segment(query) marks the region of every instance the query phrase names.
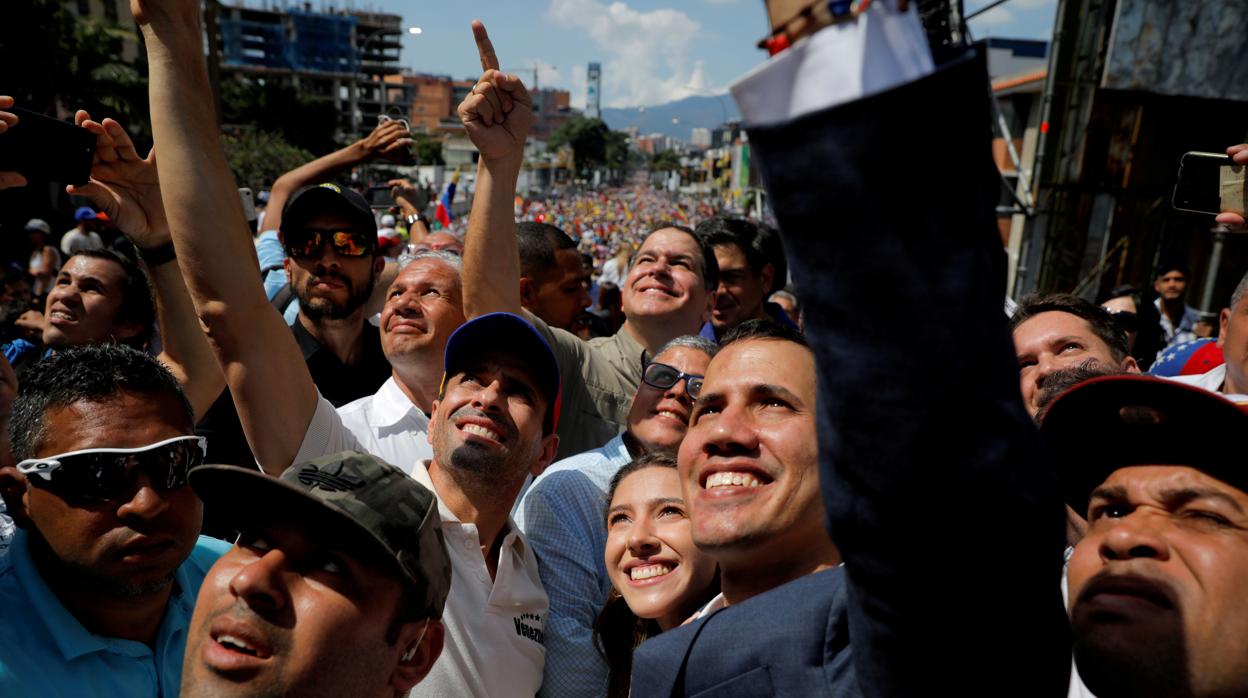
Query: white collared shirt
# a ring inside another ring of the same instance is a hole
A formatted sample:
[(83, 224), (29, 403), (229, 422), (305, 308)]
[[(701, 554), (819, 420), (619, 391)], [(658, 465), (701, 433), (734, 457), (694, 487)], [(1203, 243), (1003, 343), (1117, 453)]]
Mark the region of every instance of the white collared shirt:
[(325, 398), (320, 397), (316, 411), (305, 433), (304, 439), (293, 462), (299, 463), (325, 455), (350, 450), (367, 452), (398, 467), (410, 475), (422, 461), (432, 458), (432, 448), (428, 439), (429, 419), (402, 391), (392, 375), (374, 395), (361, 398), (336, 409)]
[[(545, 660), (544, 633), (549, 603), (540, 581), (536, 557), (522, 533), (509, 518), (493, 581), (490, 577), (476, 525), (461, 522), (438, 497), (442, 530), (452, 565), (452, 582), (443, 617), (446, 634), (443, 651), (429, 675), (411, 691), (410, 696), (481, 696), (498, 697), (535, 695), (541, 685)], [(421, 462), (411, 473), (413, 479), (436, 493), (425, 463)]]

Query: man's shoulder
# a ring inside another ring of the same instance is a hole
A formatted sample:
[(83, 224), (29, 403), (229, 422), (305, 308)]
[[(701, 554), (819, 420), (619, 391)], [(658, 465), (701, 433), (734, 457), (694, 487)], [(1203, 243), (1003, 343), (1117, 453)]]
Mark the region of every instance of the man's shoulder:
[[(677, 695), (702, 693), (729, 682), (768, 688), (762, 694), (802, 694), (819, 687), (851, 690), (854, 685), (850, 660), (844, 567), (838, 567), (803, 577), (662, 634), (640, 645), (634, 657), (634, 685), (651, 671), (662, 683), (666, 675)], [(684, 666), (698, 666), (698, 672), (683, 672), (684, 686), (675, 686)], [(667, 687), (658, 683), (648, 687), (666, 695)], [(751, 637), (751, 642), (741, 642), (740, 637)]]

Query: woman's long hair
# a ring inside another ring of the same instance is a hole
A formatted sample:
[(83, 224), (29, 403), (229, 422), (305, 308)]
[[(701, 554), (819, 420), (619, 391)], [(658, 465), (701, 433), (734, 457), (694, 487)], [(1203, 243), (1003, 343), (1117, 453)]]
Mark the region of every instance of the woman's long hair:
[[(662, 629), (655, 619), (640, 618), (634, 614), (619, 591), (613, 587), (609, 598), (595, 621), (593, 637), (595, 646), (607, 662), (609, 670), (607, 697), (612, 698), (629, 698), (633, 650), (644, 641), (661, 633)], [(621, 481), (629, 475), (649, 467), (656, 467), (676, 469), (677, 462), (669, 453), (653, 452), (635, 458), (619, 470), (611, 480), (606, 497), (607, 510)], [(717, 569), (713, 582), (700, 600), (699, 605), (706, 603), (719, 592), (719, 574)]]

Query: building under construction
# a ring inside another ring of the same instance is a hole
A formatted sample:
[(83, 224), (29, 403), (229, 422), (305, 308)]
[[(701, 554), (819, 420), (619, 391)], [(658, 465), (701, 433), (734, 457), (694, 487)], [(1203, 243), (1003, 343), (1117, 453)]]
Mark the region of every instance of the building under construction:
[[(399, 73), (402, 21), (400, 15), (333, 9), (314, 10), (311, 2), (288, 6), (271, 4), (258, 7), (246, 4), (224, 5), (208, 2), (209, 31), (216, 22), (216, 53), (221, 79), (237, 78), (281, 82), (298, 90), (303, 95), (332, 104), (340, 114), (339, 133), (347, 139), (366, 135), (377, 123), (377, 115), (390, 109), (382, 83), (386, 76)], [(395, 115), (406, 116), (408, 105), (401, 105)]]

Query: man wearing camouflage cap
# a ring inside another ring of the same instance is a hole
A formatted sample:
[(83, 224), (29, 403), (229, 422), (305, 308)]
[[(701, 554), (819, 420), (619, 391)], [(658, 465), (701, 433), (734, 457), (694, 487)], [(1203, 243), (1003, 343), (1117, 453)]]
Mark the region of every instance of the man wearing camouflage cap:
[(391, 696), (408, 691), (428, 674), (443, 648), (442, 614), (452, 577), (434, 494), (397, 468), (369, 455), (346, 451), (290, 467), (277, 479), (255, 470), (229, 466), (203, 466), (191, 472), (192, 487), (206, 503), (230, 499), (239, 536), (237, 543), (211, 568), (201, 588), (188, 634), (181, 692), (182, 696), (259, 695)]

